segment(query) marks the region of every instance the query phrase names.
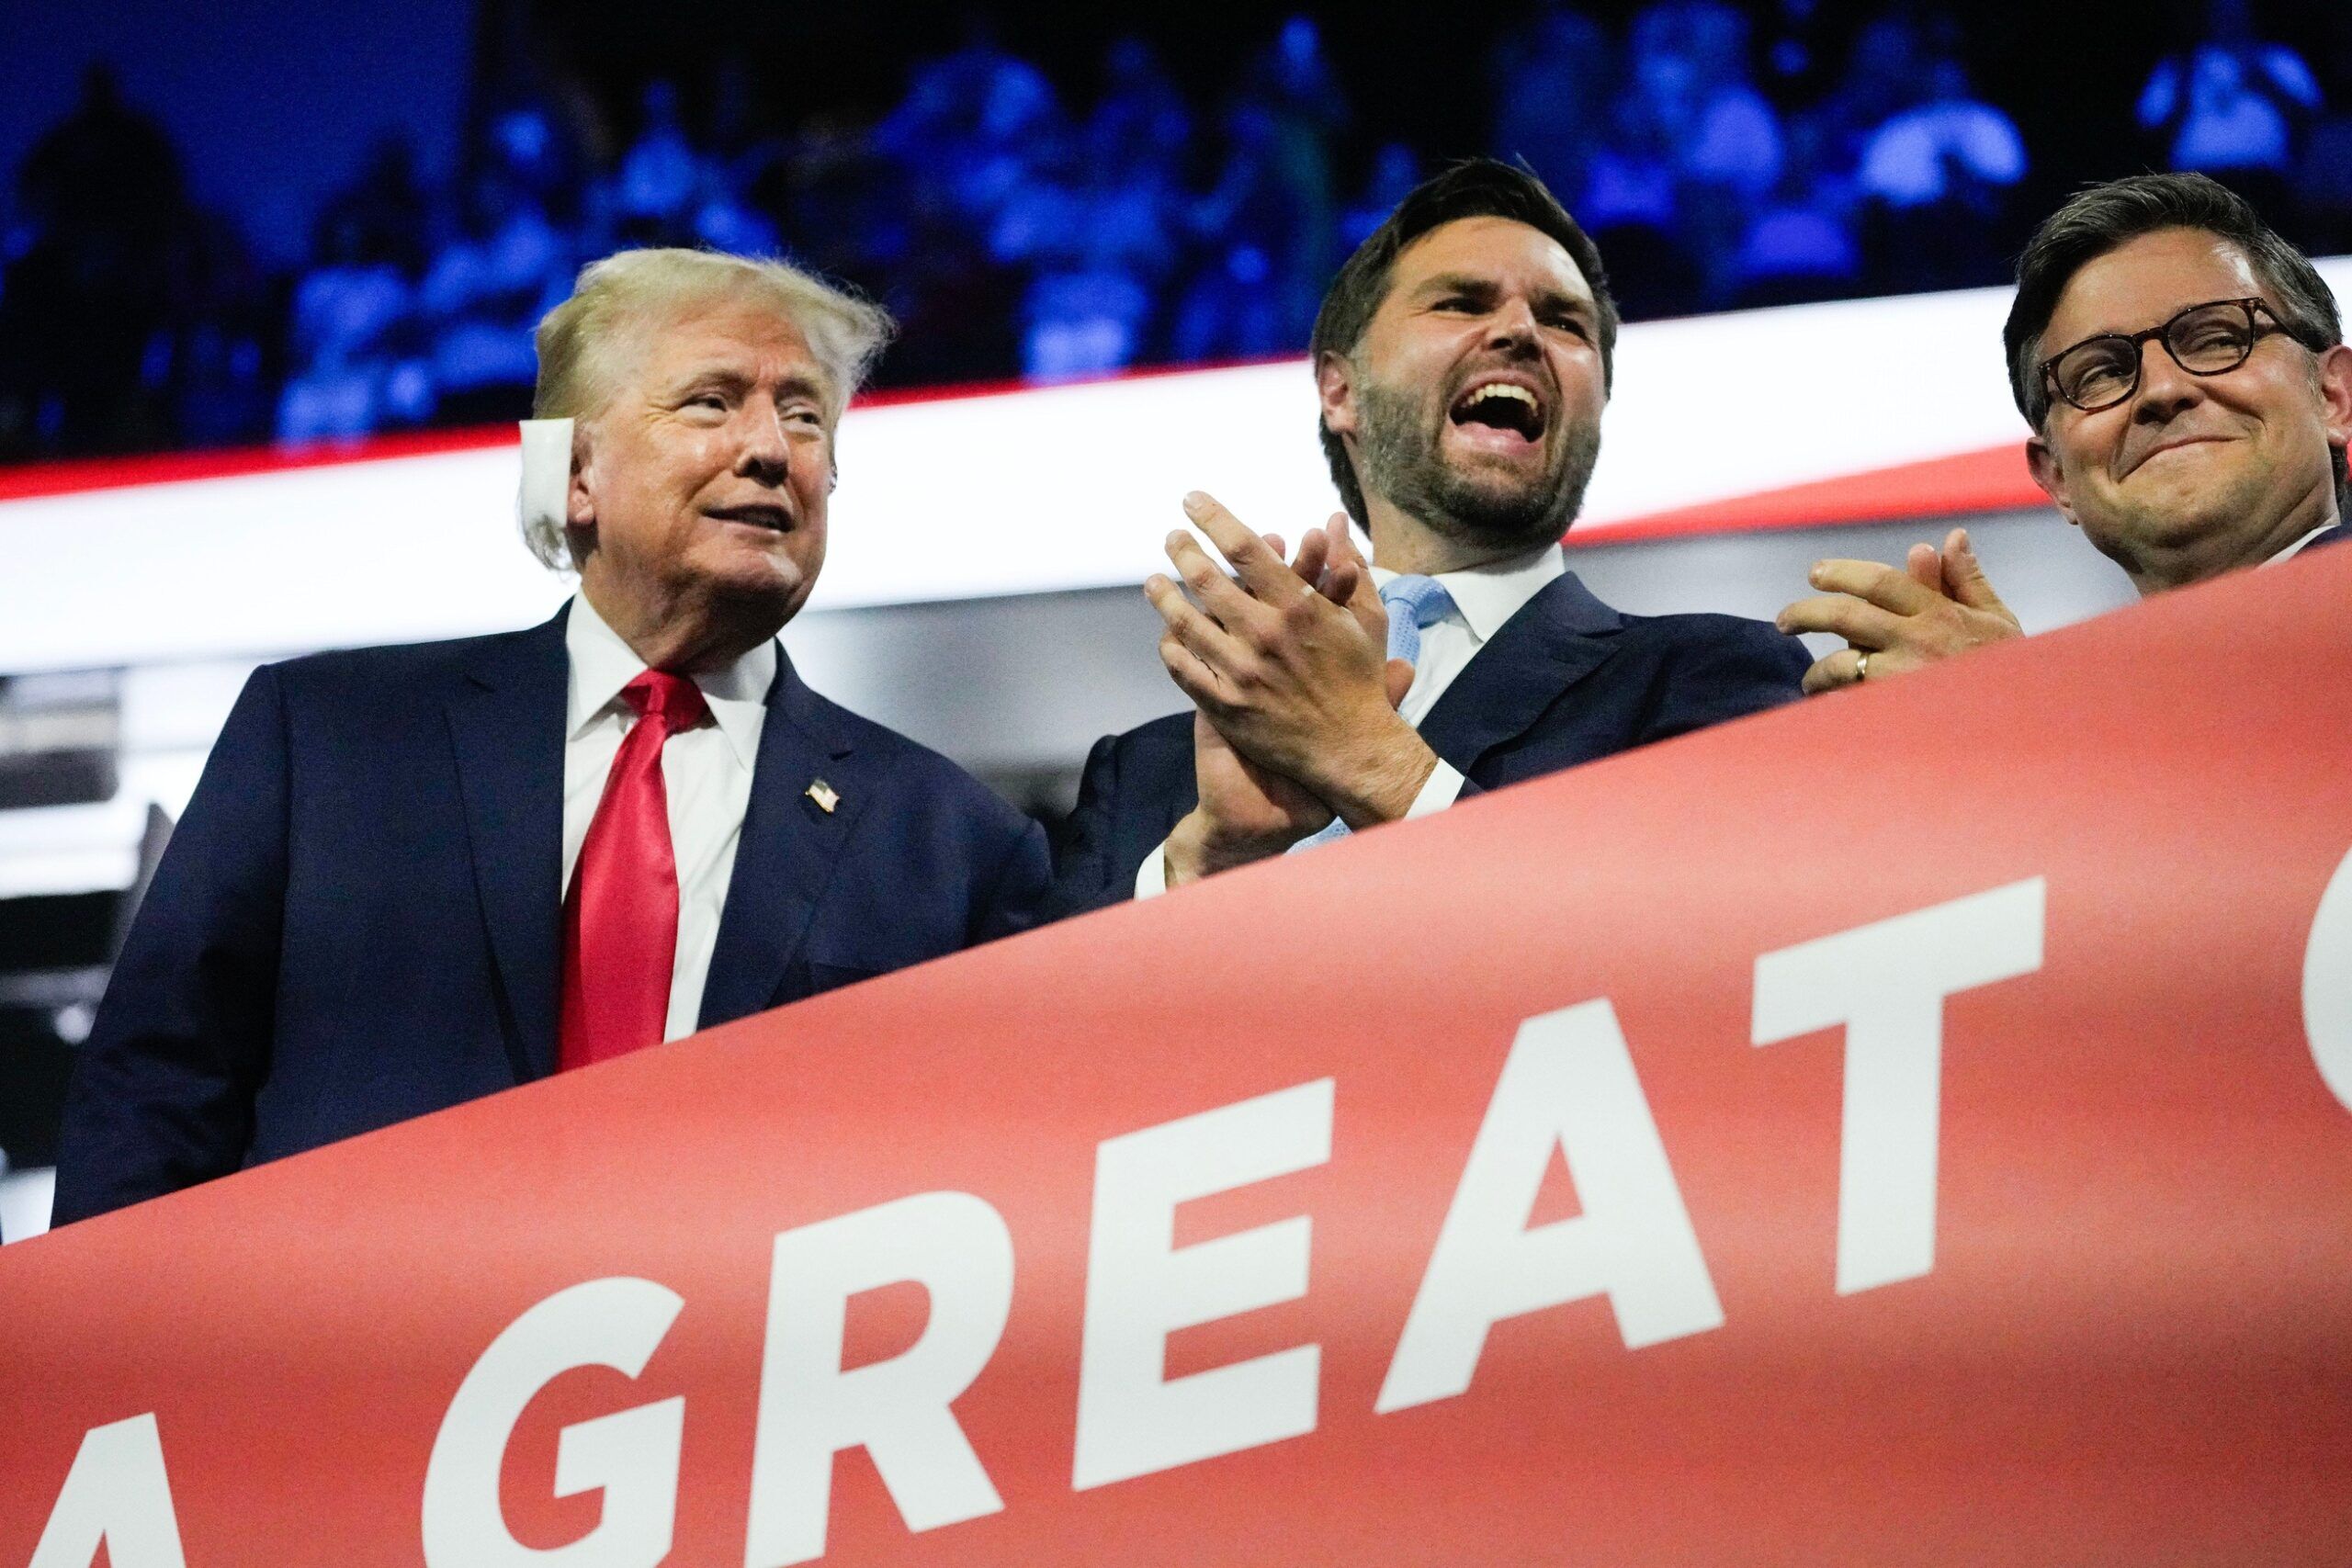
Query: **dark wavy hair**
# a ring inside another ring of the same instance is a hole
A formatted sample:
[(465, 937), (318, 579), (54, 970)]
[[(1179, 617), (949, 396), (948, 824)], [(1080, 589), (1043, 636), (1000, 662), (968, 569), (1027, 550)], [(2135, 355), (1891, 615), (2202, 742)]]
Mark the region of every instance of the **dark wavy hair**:
[[(1343, 264), (1322, 300), (1310, 339), (1310, 360), (1318, 367), (1326, 352), (1351, 356), (1389, 290), (1396, 258), (1415, 241), (1446, 223), (1469, 218), (1496, 217), (1524, 223), (1556, 241), (1576, 263), (1593, 292), (1605, 388), (1613, 376), (1613, 351), (1621, 319), (1596, 245), (1537, 176), (1525, 168), (1484, 157), (1458, 163), (1413, 189)], [(1368, 521), (1364, 498), (1342, 442), (1318, 416), (1318, 436), (1335, 485), (1351, 517), (1361, 526)]]

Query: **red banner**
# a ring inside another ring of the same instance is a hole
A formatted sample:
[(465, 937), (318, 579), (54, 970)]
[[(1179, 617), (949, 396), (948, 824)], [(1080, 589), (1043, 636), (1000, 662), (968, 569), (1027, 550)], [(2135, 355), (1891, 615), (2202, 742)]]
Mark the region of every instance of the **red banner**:
[(995, 946), (121, 1213), (0, 1254), (0, 1563), (151, 1565), (1094, 1564), (2342, 1562), (2352, 1545), (2352, 550), (2239, 577), (1899, 682), (1820, 700), (1480, 799), (1431, 818)]

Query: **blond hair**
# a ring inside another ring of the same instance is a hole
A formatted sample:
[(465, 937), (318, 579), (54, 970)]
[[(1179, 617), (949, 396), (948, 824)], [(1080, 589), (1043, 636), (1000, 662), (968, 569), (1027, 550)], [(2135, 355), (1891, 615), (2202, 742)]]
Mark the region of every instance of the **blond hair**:
[[(617, 391), (615, 360), (635, 329), (673, 319), (693, 306), (747, 301), (769, 307), (801, 334), (820, 368), (827, 424), (835, 423), (895, 331), (889, 314), (869, 300), (781, 261), (679, 248), (640, 248), (616, 253), (582, 268), (571, 295), (540, 320), (535, 336), (538, 369), (532, 409), (536, 418), (592, 419)], [(560, 522), (546, 517), (524, 520), (525, 541), (541, 562), (561, 570), (573, 565)]]

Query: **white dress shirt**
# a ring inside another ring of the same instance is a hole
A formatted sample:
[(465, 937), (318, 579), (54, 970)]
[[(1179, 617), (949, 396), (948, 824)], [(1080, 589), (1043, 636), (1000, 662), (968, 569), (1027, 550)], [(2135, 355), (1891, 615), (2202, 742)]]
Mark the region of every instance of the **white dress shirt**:
[(2336, 521), (2332, 520), (2312, 530), (2283, 549), (2266, 560), (2263, 565), (2274, 565), (2293, 558), (2299, 554), (2313, 540), (2337, 525)]
[[(1566, 570), (1563, 547), (1555, 542), (1525, 554), (1460, 570), (1434, 575), (1452, 599), (1452, 607), (1439, 619), (1421, 629), (1421, 646), (1412, 684), (1397, 711), (1416, 730), (1481, 648), (1527, 603)], [(1454, 803), (1465, 781), (1463, 774), (1442, 758), (1406, 813), (1407, 820), (1431, 814)], [(1139, 899), (1166, 891), (1165, 842), (1146, 858), (1136, 875), (1135, 893)], [(1384, 586), (1400, 574), (1374, 565), (1371, 572), (1375, 586)]]
[[(695, 1032), (746, 812), (765, 715), (765, 698), (778, 670), (778, 646), (770, 638), (722, 671), (693, 677), (715, 721), (672, 736), (662, 748), (662, 763), (669, 824), (679, 880), (679, 921), (664, 1037), (671, 1041)], [(623, 739), (639, 717), (619, 694), (647, 666), (580, 593), (574, 595), (566, 628), (569, 671), (563, 803), (563, 884), (567, 896), (584, 840)]]

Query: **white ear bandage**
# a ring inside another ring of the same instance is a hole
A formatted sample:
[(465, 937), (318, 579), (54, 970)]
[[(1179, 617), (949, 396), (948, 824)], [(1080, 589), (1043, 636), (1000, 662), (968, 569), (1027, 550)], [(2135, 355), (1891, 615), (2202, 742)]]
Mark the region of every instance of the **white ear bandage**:
[(567, 526), (574, 420), (569, 418), (520, 420), (521, 464), (517, 515), (526, 531), (543, 523), (560, 538)]

